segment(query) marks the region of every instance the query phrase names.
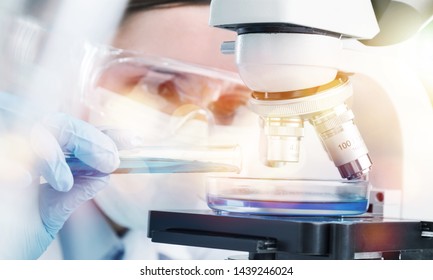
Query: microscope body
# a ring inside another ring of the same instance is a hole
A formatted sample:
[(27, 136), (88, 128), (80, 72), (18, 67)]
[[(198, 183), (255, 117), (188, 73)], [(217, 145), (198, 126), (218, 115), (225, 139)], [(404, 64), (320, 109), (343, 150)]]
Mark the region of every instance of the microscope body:
[(377, 205), (385, 217), (397, 217), (407, 219), (433, 220), (433, 208), (431, 201), (433, 190), (429, 176), (425, 175), (432, 171), (430, 162), (433, 155), (433, 148), (430, 144), (433, 140), (433, 112), (431, 102), (425, 88), (412, 65), (401, 57), (409, 51), (414, 51), (412, 42), (408, 41), (399, 45), (375, 48), (370, 48), (360, 44), (354, 48), (350, 47), (343, 52), (343, 59), (346, 63), (345, 68), (357, 73), (351, 77), (354, 88), (353, 110), (356, 117), (357, 124), (362, 134), (374, 164), (372, 170), (369, 175), (369, 179), (373, 186), (371, 201), (372, 205)]
[[(254, 91), (250, 103), (251, 109), (260, 116), (265, 142), (264, 163), (270, 166), (280, 166), (283, 162), (297, 161), (299, 157), (299, 139), (311, 137), (311, 131), (304, 129), (303, 124), (307, 122), (313, 126), (322, 143), (308, 148), (310, 155), (326, 153), (345, 179), (368, 179), (373, 187), (371, 203), (379, 207), (384, 216), (393, 217), (433, 220), (433, 208), (430, 202), (433, 193), (428, 176), (429, 168), (429, 159), (433, 158), (433, 149), (429, 143), (433, 143), (433, 111), (426, 91), (412, 69), (392, 51), (400, 47), (369, 47), (359, 42), (374, 41), (380, 31), (375, 11), (378, 1), (360, 0), (353, 1), (335, 0), (324, 1), (265, 0), (212, 0), (210, 25), (235, 30), (238, 34), (236, 42), (223, 42), (222, 52), (235, 54), (240, 76), (247, 86)], [(319, 168), (319, 177), (329, 177), (329, 168)]]

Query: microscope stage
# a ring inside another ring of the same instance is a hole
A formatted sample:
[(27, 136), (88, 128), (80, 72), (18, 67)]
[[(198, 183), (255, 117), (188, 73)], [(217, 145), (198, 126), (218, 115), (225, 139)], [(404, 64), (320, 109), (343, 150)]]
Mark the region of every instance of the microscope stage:
[(216, 213), (209, 211), (189, 211), (183, 212), (151, 211), (150, 216), (148, 236), (154, 242), (249, 252), (249, 259), (400, 259), (428, 259), (433, 258), (433, 223), (411, 220), (390, 219), (367, 214), (356, 216), (339, 217), (287, 216), (268, 216)]

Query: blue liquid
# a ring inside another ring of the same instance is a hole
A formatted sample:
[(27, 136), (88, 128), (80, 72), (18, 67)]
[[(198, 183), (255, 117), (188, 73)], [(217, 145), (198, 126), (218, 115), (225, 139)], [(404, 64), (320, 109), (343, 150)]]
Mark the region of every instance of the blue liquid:
[[(146, 158), (142, 157), (137, 159), (133, 158), (121, 158), (120, 167), (111, 173), (115, 174), (160, 173), (191, 173), (214, 172), (239, 172), (239, 168), (237, 166), (228, 164), (209, 162), (204, 162), (193, 160), (165, 159), (167, 158)], [(109, 174), (101, 172), (85, 164), (77, 158), (73, 157), (67, 157), (66, 161), (70, 168), (73, 175), (80, 176), (91, 176), (100, 177), (109, 175)]]
[(248, 200), (222, 198), (208, 195), (207, 199), (209, 207), (214, 210), (237, 213), (268, 215), (317, 215), (324, 216), (347, 215), (358, 215), (366, 212), (368, 205), (368, 200), (364, 198), (355, 199), (353, 200), (330, 202), (301, 202), (279, 201), (270, 201)]

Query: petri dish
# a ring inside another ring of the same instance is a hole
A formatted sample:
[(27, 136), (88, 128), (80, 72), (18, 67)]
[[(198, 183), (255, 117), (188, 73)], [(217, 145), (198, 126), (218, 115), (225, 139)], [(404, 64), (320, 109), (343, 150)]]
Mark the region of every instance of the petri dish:
[(354, 180), (350, 181), (342, 180), (293, 179), (287, 178), (261, 178), (239, 177), (223, 177), (211, 176), (207, 178), (206, 191), (207, 203), (210, 208), (218, 213), (244, 213), (244, 214), (301, 216), (336, 216), (357, 215), (365, 213), (368, 207), (368, 199), (371, 186), (369, 182), (365, 180)]

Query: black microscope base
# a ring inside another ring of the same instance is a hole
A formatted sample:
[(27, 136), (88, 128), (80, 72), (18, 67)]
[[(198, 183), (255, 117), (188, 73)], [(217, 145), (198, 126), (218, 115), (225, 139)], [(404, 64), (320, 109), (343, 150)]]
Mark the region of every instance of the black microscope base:
[(249, 259), (394, 259), (433, 259), (433, 223), (410, 220), (387, 219), (366, 214), (361, 216), (351, 217), (296, 217), (219, 214), (209, 211), (173, 212), (165, 211), (151, 211), (150, 215), (148, 236), (154, 242), (220, 249), (249, 252)]

